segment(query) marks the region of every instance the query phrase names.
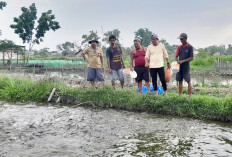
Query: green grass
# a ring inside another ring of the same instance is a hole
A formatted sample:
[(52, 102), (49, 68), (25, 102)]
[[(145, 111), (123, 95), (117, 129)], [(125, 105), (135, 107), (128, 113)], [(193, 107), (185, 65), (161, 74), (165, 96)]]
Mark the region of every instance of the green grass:
[(72, 57), (58, 56), (60, 57), (47, 56), (49, 57), (35, 56), (31, 56), (30, 55), (29, 60), (69, 60), (80, 61), (84, 61), (84, 59), (82, 58)]
[(205, 119), (221, 121), (232, 121), (232, 96), (214, 97), (198, 95), (193, 95), (190, 101), (185, 100), (187, 96), (178, 96), (177, 93), (173, 93), (169, 92), (169, 97), (162, 96), (156, 97), (151, 93), (138, 95), (135, 88), (122, 90), (118, 90), (114, 91), (112, 88), (107, 86), (97, 89), (85, 88), (87, 89), (80, 88), (76, 88), (70, 87), (66, 85), (55, 80), (45, 80), (35, 81), (24, 79), (9, 77), (0, 76), (0, 99), (13, 102), (21, 101), (19, 102), (28, 102), (32, 101), (39, 102), (45, 102), (47, 99), (53, 87), (57, 88), (56, 96), (60, 95), (63, 99), (70, 98), (75, 100), (74, 105), (82, 104), (87, 105), (92, 105), (101, 107), (105, 108), (108, 107), (125, 110), (134, 111), (139, 111), (141, 112), (146, 111), (154, 113), (169, 115), (173, 115), (185, 117), (189, 117), (201, 119)]
[(201, 55), (196, 56), (192, 62), (191, 60), (191, 68), (192, 70), (203, 71), (214, 71), (214, 65), (215, 61), (217, 61), (219, 59), (224, 62), (227, 61), (231, 62), (232, 60), (232, 55), (226, 56), (212, 56), (205, 54), (204, 55), (200, 54)]

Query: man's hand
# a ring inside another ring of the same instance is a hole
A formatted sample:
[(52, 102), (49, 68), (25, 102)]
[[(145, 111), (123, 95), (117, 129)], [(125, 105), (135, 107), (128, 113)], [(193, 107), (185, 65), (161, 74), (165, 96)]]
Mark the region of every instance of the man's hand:
[(105, 68), (103, 66), (102, 69), (103, 73), (105, 70)]
[(171, 69), (170, 63), (167, 63), (167, 68), (170, 69)]
[(147, 63), (146, 62), (145, 67), (149, 67), (149, 64)]
[(88, 64), (88, 61), (86, 57), (84, 57), (84, 59)]
[(112, 74), (112, 70), (110, 69), (109, 68), (109, 73)]
[(130, 71), (133, 71), (134, 70), (132, 66), (130, 69)]
[(182, 61), (177, 61), (178, 64), (182, 64), (184, 62)]
[(123, 66), (124, 70), (126, 67), (124, 63)]

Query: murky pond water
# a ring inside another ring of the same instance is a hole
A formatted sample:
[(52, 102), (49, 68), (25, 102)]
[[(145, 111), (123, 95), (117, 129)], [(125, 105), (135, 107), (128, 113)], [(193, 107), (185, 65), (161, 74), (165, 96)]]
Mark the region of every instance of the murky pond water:
[(185, 118), (181, 118), (142, 113), (137, 113), (107, 109), (89, 108), (77, 107), (79, 108), (52, 106), (37, 106), (34, 104), (8, 104), (4, 102), (0, 102), (0, 157), (36, 157), (40, 156), (47, 157), (61, 157), (110, 156), (114, 157), (119, 156), (232, 156), (232, 123), (227, 123), (207, 122)]
[[(221, 76), (215, 75), (201, 74), (192, 74), (191, 76), (192, 84), (195, 85), (203, 85), (207, 84), (227, 85), (232, 85), (232, 76)], [(58, 71), (48, 71), (47, 74), (49, 74), (51, 76), (64, 76), (77, 77), (81, 78), (86, 79), (86, 72), (82, 70), (71, 70), (67, 71), (62, 71), (64, 72)], [(171, 84), (176, 85), (177, 83), (175, 80), (176, 75), (174, 72), (171, 80)], [(108, 72), (107, 73), (106, 71), (104, 76), (106, 80), (110, 80), (110, 76)], [(186, 86), (187, 84), (184, 80), (184, 85)]]
[[(9, 74), (19, 75), (23, 75), (22, 74), (26, 76), (29, 75), (33, 75), (36, 77), (47, 76), (56, 77), (62, 77), (77, 78), (82, 80), (86, 80), (87, 72), (86, 70), (82, 69), (73, 70), (69, 70), (63, 71), (59, 70), (53, 71), (55, 70), (41, 70), (37, 69), (34, 74), (34, 72), (33, 69), (30, 69), (23, 72), (20, 72), (16, 70), (14, 71), (10, 71)], [(232, 84), (232, 76), (220, 76), (216, 75), (200, 74), (193, 74), (192, 73), (191, 78), (192, 85), (200, 85), (198, 86), (207, 85), (215, 86), (220, 85), (231, 86)], [(124, 74), (125, 81), (126, 84), (135, 82), (130, 76), (129, 74)], [(176, 74), (174, 73), (173, 73), (171, 81), (169, 84), (173, 85), (177, 85), (177, 83), (175, 79)], [(110, 77), (109, 73), (106, 71), (104, 74), (104, 76), (105, 80), (109, 81), (111, 80)], [(184, 80), (184, 86), (187, 86), (187, 84)]]

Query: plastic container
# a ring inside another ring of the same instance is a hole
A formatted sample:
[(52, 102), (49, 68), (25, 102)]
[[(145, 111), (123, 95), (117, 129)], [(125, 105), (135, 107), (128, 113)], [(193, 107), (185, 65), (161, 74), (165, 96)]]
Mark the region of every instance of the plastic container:
[(180, 64), (177, 63), (177, 61), (173, 61), (175, 62), (172, 62), (171, 67), (173, 72), (178, 72), (180, 67)]
[(134, 71), (130, 71), (130, 74), (132, 78), (136, 78), (137, 77), (137, 73)]
[(173, 73), (171, 69), (166, 69), (165, 72), (165, 80), (168, 84), (170, 81)]

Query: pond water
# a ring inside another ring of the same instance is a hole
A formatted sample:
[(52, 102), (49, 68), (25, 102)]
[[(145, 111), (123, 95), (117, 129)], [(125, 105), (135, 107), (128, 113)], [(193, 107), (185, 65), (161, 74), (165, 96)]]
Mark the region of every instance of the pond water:
[(17, 156), (24, 157), (55, 157), (61, 157), (110, 156), (114, 157), (119, 156), (168, 156), (222, 156), (226, 157), (232, 156), (232, 123), (221, 123), (197, 120), (186, 118), (181, 118), (156, 115), (157, 114), (138, 113), (108, 109), (90, 108), (85, 108), (81, 107), (75, 108), (64, 106), (60, 106), (36, 104), (8, 104), (4, 102), (0, 102), (0, 157), (13, 157)]
[[(226, 85), (224, 86), (232, 85), (232, 76), (220, 76), (216, 75), (198, 74), (193, 74), (192, 73), (191, 78), (192, 85), (200, 85), (198, 86), (207, 85)], [(86, 79), (86, 71), (82, 70), (69, 70), (65, 71), (40, 71), (37, 75), (44, 75), (46, 74), (52, 76), (63, 76), (76, 77), (84, 79)], [(124, 76), (127, 84), (128, 83), (134, 82), (127, 73)], [(175, 85), (177, 85), (177, 83), (175, 79), (176, 74), (174, 73), (172, 76), (172, 78), (170, 84)], [(104, 76), (106, 80), (110, 80), (110, 76), (108, 72), (106, 71), (104, 75)], [(26, 74), (31, 74), (32, 72), (30, 71), (28, 72), (24, 73)], [(184, 86), (187, 86), (187, 84), (184, 80)]]

